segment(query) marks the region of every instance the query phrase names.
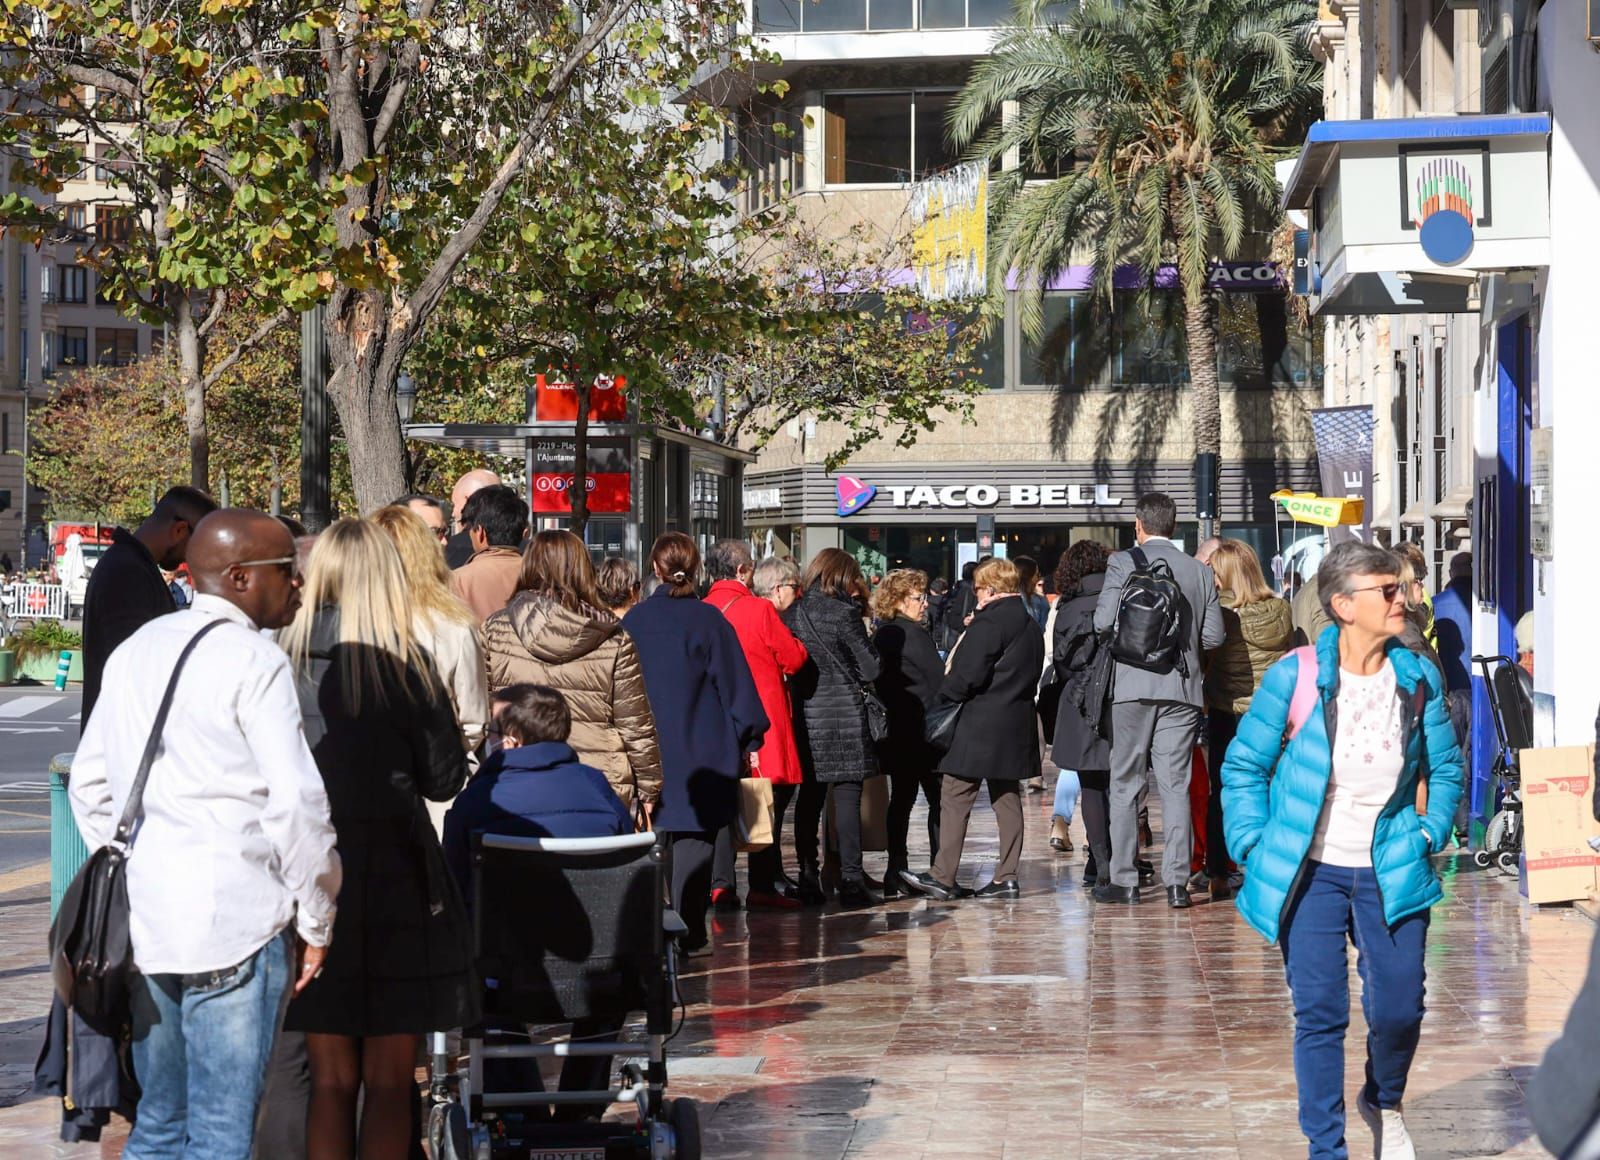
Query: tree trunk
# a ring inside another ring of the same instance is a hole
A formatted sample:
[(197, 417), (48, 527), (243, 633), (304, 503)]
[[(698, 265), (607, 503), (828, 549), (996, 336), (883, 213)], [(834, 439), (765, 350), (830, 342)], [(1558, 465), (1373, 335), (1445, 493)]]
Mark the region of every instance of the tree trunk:
[[(1185, 294), (1185, 338), (1192, 397), (1197, 473), (1197, 512), (1205, 501), (1198, 491), (1201, 479), (1198, 469), (1203, 457), (1220, 455), (1221, 416), (1217, 350), (1215, 295), (1210, 289), (1204, 289), (1196, 294)], [(1202, 541), (1215, 535), (1219, 520), (1213, 518), (1201, 518), (1200, 537)]]
[(193, 312), (181, 290), (175, 287), (168, 290), (170, 295), (178, 295), (178, 309), (173, 311), (190, 452), (190, 485), (209, 493), (209, 442), (205, 403), (204, 366), (205, 343), (200, 334)]
[(570, 491), (570, 531), (583, 540), (589, 518), (587, 457), (588, 437), (588, 414), (592, 392), (592, 380), (587, 379), (587, 371), (575, 371), (573, 384), (577, 407), (575, 424), (573, 485)]
[(383, 293), (376, 291), (344, 291), (335, 294), (328, 308), (326, 330), (329, 360), (328, 394), (338, 413), (346, 440), (352, 481), (359, 513), (366, 515), (405, 493), (404, 451), (397, 408), (395, 387), (399, 363), (386, 341), (390, 313)]

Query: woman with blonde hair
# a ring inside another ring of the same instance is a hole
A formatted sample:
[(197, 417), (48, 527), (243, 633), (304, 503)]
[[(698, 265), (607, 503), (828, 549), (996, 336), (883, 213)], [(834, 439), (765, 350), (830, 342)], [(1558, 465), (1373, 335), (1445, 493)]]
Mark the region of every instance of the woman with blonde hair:
[[(449, 572), (438, 537), (409, 507), (393, 505), (379, 509), (370, 519), (392, 539), (399, 554), (407, 584), (411, 611), (411, 628), (423, 650), (427, 652), (449, 695), (459, 724), (464, 748), (470, 753), (483, 742), (491, 714), (483, 658), (472, 613), (451, 590)], [(436, 828), (442, 824), (443, 808), (434, 813)]]
[[(1247, 712), (1267, 670), (1295, 646), (1291, 605), (1271, 592), (1254, 549), (1242, 540), (1224, 538), (1216, 544), (1210, 563), (1215, 576), (1226, 636), (1222, 645), (1212, 652), (1205, 682), (1209, 752), (1209, 798), (1206, 810), (1205, 864), (1203, 868), (1213, 902), (1232, 897), (1229, 875), (1232, 869), (1227, 850), (1223, 819), (1221, 770), (1241, 718)], [(1199, 888), (1199, 879), (1191, 880), (1191, 888)]]
[(312, 1080), (306, 1154), (314, 1160), (368, 1160), (404, 1160), (410, 1149), (413, 1070), (423, 1033), (477, 1020), (477, 995), (464, 908), (449, 875), (423, 800), (450, 801), (468, 772), (458, 725), (410, 614), (411, 593), (394, 543), (373, 521), (341, 520), (321, 534), (311, 555), (300, 613), (280, 638), (294, 669), (307, 742), (323, 775), (344, 872), (331, 946), (324, 968), (289, 1007), (283, 1029), (305, 1033)]
[[(1008, 900), (1021, 896), (1018, 875), (1023, 839), (1023, 813), (1019, 793), (1020, 782), (1037, 774), (1041, 761), (1034, 696), (1045, 657), (1043, 634), (1023, 600), (1018, 568), (1007, 559), (990, 559), (974, 570), (972, 581), (978, 609), (949, 658), (938, 700), (961, 705), (950, 747), (936, 765), (943, 774), (939, 842), (931, 870), (922, 873), (902, 872), (902, 881), (917, 892), (943, 900), (965, 897)], [(968, 822), (981, 783), (986, 783), (999, 829), (1000, 852), (991, 882), (975, 892), (956, 883)]]
[(654, 720), (635, 643), (618, 618), (604, 606), (591, 556), (581, 539), (566, 530), (545, 530), (533, 535), (524, 552), (519, 588), (507, 607), (485, 619), (482, 630), (490, 691), (527, 683), (553, 687), (567, 699), (573, 720), (569, 743), (584, 763), (599, 768), (630, 810), (653, 810), (662, 790), (661, 762)]

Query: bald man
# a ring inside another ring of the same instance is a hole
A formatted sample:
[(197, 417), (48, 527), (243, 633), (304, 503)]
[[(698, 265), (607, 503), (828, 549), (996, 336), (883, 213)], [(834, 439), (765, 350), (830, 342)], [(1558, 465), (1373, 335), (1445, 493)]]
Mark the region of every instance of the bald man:
[(452, 489), (451, 497), (454, 534), (445, 542), (446, 563), (453, 569), (459, 569), (470, 560), (475, 550), (470, 538), (468, 529), (462, 525), (463, 512), (466, 502), (477, 492), (486, 487), (501, 484), (501, 479), (496, 473), (487, 469), (474, 469), (461, 476)]
[(306, 742), (289, 658), (259, 630), (281, 627), (293, 617), (301, 597), (294, 542), (285, 526), (261, 513), (227, 509), (204, 517), (194, 530), (186, 551), (197, 594), (190, 609), (146, 623), (112, 654), (106, 666), (100, 703), (75, 756), (68, 795), (79, 827), (90, 848), (108, 843), (117, 827), (166, 689), (183, 651), (194, 644), (176, 685), (128, 858), (127, 883), (135, 974), (132, 988), (133, 1060), (143, 1090), (126, 1152), (141, 1156), (200, 1155), (231, 1160), (250, 1157), (254, 1128), (284, 998), (304, 987), (320, 968), (330, 939), (342, 873), (323, 782)]

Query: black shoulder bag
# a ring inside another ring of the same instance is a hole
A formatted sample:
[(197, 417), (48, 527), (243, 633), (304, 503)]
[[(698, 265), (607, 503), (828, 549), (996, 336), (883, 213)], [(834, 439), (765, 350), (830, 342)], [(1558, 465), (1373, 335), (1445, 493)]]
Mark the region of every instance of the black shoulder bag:
[(128, 980), (133, 966), (126, 875), (126, 866), (132, 831), (141, 813), (143, 792), (154, 760), (161, 747), (164, 729), (181, 671), (202, 637), (228, 621), (219, 619), (201, 629), (180, 653), (153, 724), (121, 818), (111, 842), (93, 852), (68, 887), (50, 931), (52, 978), (57, 995), (93, 1029), (109, 1036), (118, 1033), (128, 1013)]

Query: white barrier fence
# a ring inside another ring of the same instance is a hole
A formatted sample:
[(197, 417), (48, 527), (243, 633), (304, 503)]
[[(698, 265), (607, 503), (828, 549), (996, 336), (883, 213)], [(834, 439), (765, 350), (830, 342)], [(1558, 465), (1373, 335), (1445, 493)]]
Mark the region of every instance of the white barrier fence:
[(44, 619), (65, 620), (69, 611), (67, 590), (64, 586), (35, 583), (14, 583), (0, 588), (0, 601), (4, 602), (6, 614), (11, 619)]

